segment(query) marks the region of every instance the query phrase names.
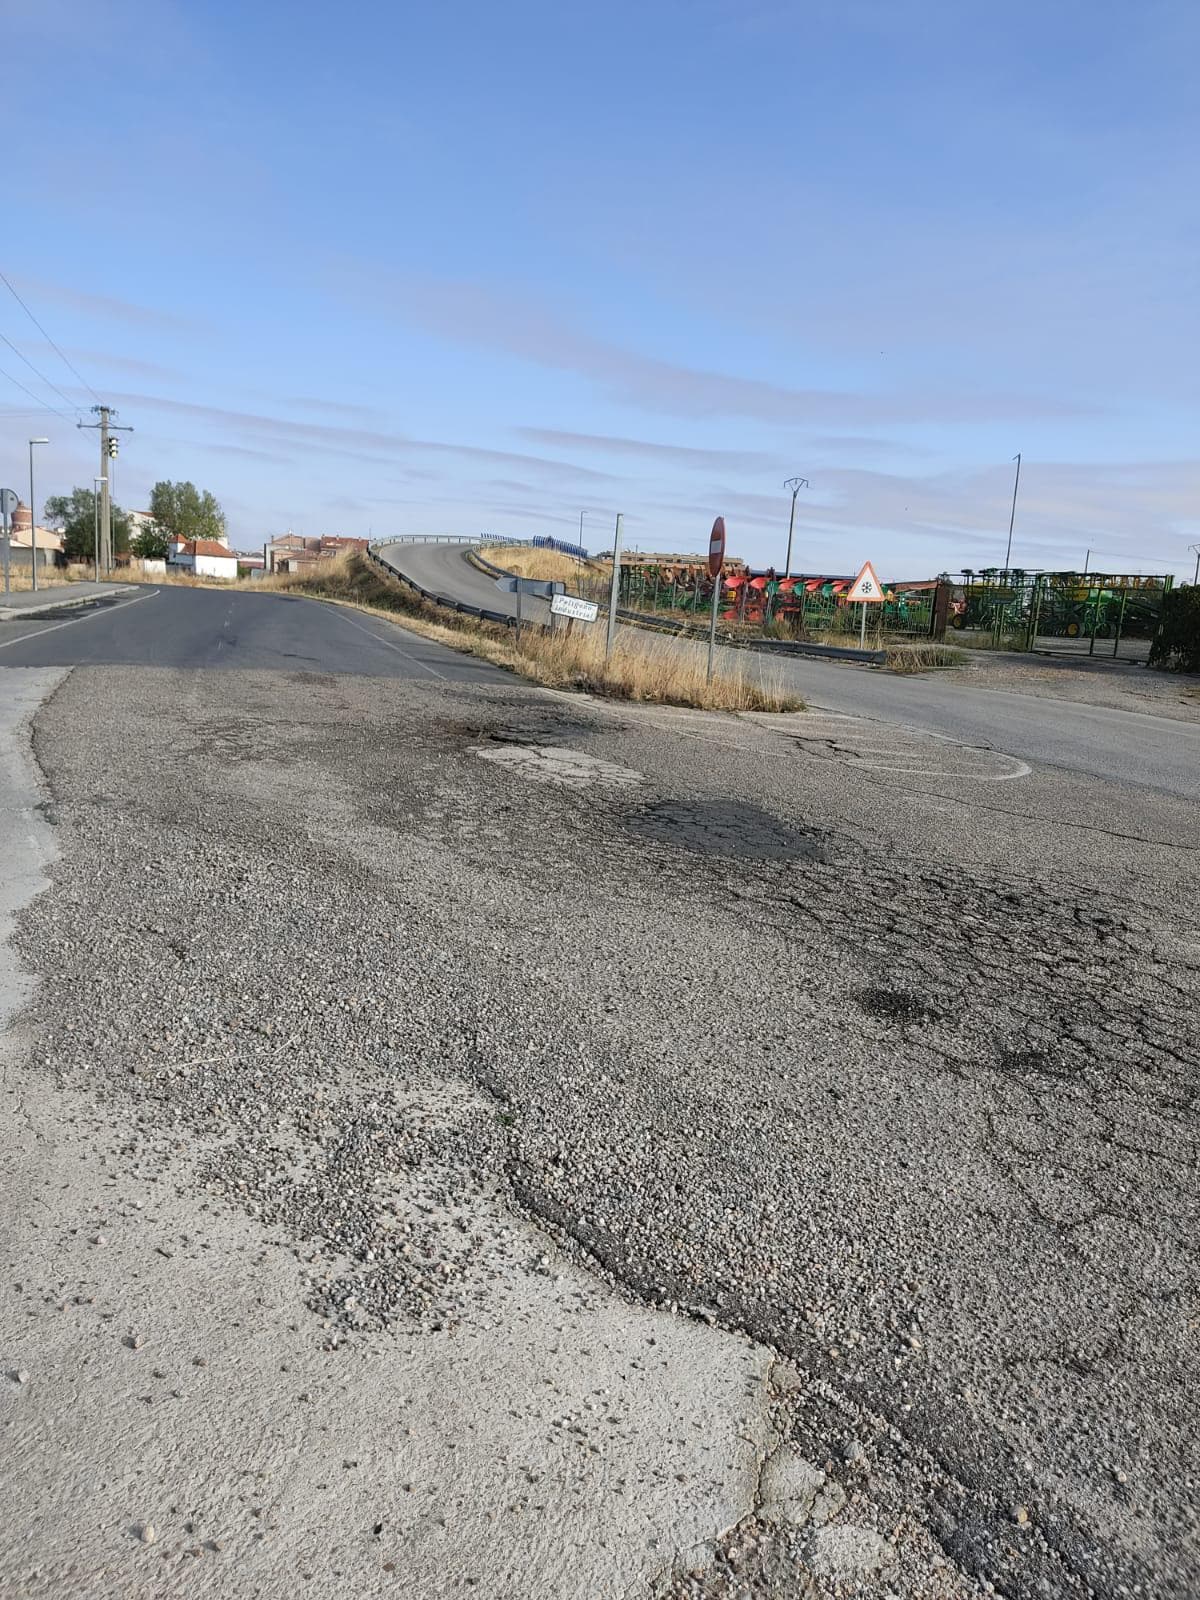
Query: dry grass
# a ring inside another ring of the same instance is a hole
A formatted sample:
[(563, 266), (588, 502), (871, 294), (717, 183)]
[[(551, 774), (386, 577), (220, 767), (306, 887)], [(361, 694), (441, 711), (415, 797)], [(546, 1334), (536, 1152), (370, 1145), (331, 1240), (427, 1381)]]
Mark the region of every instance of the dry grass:
[(894, 644), (887, 647), (885, 661), (886, 669), (899, 674), (912, 674), (932, 669), (961, 667), (967, 659), (962, 650), (936, 642), (924, 643)]
[[(89, 581), (92, 577), (91, 568), (69, 567), (64, 569), (58, 568), (38, 569), (38, 589), (55, 587), (82, 581)], [(10, 568), (10, 580), (9, 587), (11, 592), (28, 592), (32, 590), (32, 575), (28, 569), (18, 570), (15, 564)]]
[(706, 680), (706, 651), (702, 646), (657, 635), (639, 635), (623, 629), (607, 662), (604, 658), (605, 633), (601, 623), (550, 632), (526, 626), (519, 648), (510, 628), (451, 613), (426, 602), (402, 584), (385, 576), (358, 552), (347, 552), (309, 572), (277, 575), (254, 584), (255, 591), (302, 593), (395, 619), (425, 636), (488, 660), (551, 687), (647, 702), (728, 711), (802, 711), (803, 700), (760, 673), (761, 663), (723, 663), (710, 684)]
[(576, 592), (581, 581), (594, 580), (602, 575), (600, 569), (592, 563), (583, 563), (559, 551), (525, 546), (490, 546), (483, 553), (490, 563), (516, 575), (538, 579), (564, 582)]

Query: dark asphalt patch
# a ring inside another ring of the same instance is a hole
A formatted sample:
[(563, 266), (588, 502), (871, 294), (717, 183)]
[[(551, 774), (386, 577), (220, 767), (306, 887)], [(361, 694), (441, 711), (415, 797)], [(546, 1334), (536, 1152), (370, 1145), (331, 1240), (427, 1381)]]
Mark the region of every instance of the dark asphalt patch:
[(856, 997), (858, 1004), (867, 1014), (884, 1020), (910, 1023), (934, 1020), (937, 1014), (933, 1008), (919, 997), (908, 991), (874, 987), (870, 987), (861, 991)]
[(1057, 1060), (1045, 1051), (1034, 1048), (1024, 1047), (1006, 1051), (1000, 1056), (998, 1064), (1001, 1071), (1019, 1077), (1033, 1076), (1069, 1079), (1078, 1075), (1064, 1060)]
[(806, 830), (787, 823), (760, 808), (739, 802), (663, 800), (626, 815), (624, 825), (641, 838), (704, 855), (779, 861), (797, 860), (825, 862), (830, 859), (829, 836), (817, 830)]

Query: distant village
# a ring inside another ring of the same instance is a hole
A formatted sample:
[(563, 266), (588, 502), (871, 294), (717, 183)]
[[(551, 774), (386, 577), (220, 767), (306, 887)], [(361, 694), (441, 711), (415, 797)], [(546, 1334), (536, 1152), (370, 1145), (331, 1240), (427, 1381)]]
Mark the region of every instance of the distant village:
[[(149, 575), (166, 574), (168, 570), (203, 577), (227, 579), (281, 572), (296, 573), (348, 550), (366, 550), (369, 540), (341, 535), (303, 536), (289, 531), (265, 543), (259, 551), (235, 551), (226, 537), (170, 541), (165, 558), (146, 558), (117, 554), (117, 566), (130, 565)], [(35, 547), (39, 567), (67, 566), (63, 532), (40, 524), (33, 530), (30, 507), (20, 500), (11, 518), (10, 541), (13, 559), (28, 562)], [(128, 511), (131, 537), (154, 525), (154, 517), (147, 511)]]

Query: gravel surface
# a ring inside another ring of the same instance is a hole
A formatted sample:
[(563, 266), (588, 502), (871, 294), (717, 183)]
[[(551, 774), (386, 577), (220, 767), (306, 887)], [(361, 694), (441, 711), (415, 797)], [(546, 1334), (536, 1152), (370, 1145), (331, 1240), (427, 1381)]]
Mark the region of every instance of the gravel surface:
[(1196, 1147), (1197, 835), (1187, 802), (1048, 772), (1001, 785), (944, 770), (855, 770), (847, 737), (823, 756), (794, 719), (731, 719), (607, 706), (516, 688), (225, 674), (217, 698), (203, 675), (124, 670), (76, 671), (38, 718), (36, 737), (66, 851), (53, 891), (24, 913), (20, 947), (46, 979), (34, 1018), (39, 1059), (128, 1120), (127, 1162), (188, 1150), (190, 1184), (276, 1238), (303, 1242), (303, 1294), (332, 1344), (466, 1329), (479, 1315), (489, 1236), (477, 1221), (498, 1196), (618, 1291), (706, 1327), (749, 1335), (779, 1360), (762, 1467), (772, 1483), (724, 1535), (663, 1567), (663, 1595), (951, 1594), (1192, 1596), (1200, 1583), (1194, 1508)]
[[(949, 681), (960, 681), (974, 688), (1005, 690), (1034, 697), (1135, 711), (1187, 722), (1200, 721), (1200, 682), (1195, 676), (1151, 670), (1146, 667), (1076, 656), (1053, 657), (967, 649), (965, 666), (937, 674)], [(947, 644), (956, 642), (948, 635)]]

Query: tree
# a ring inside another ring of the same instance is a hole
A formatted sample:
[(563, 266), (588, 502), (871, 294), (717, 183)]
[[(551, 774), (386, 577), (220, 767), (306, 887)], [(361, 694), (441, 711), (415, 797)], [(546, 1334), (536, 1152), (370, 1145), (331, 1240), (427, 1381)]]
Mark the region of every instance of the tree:
[[(96, 498), (95, 490), (76, 486), (69, 495), (49, 496), (44, 507), (44, 521), (62, 531), (64, 554), (69, 562), (89, 562), (95, 558)], [(130, 523), (127, 513), (114, 503), (111, 507), (111, 524), (114, 554), (123, 555), (128, 552), (130, 541)]]
[(144, 560), (161, 560), (167, 557), (169, 550), (169, 536), (156, 522), (141, 526), (133, 538), (131, 548), (133, 555)]
[(164, 480), (155, 484), (150, 497), (149, 512), (165, 540), (177, 539), (181, 540), (208, 539), (224, 541), (227, 520), (220, 506), (210, 491), (198, 491), (190, 481), (176, 483)]

